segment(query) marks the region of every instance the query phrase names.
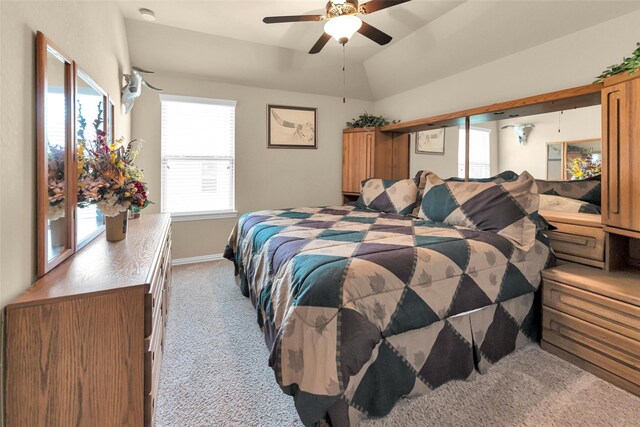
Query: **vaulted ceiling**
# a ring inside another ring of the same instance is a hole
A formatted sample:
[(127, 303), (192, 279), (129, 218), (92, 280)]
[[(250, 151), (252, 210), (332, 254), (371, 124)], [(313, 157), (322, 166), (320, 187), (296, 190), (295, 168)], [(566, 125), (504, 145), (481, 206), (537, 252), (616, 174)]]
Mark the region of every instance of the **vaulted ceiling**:
[[(262, 17), (277, 15), (322, 14), (324, 6), (323, 0), (148, 1), (120, 1), (121, 10), (126, 18), (132, 62), (138, 66), (242, 84), (339, 96), (344, 93), (342, 81), (342, 47), (332, 40), (320, 54), (310, 55), (306, 53), (323, 32), (323, 22), (313, 22), (265, 25)], [(347, 96), (364, 99), (380, 99), (445, 77), (640, 9), (640, 1), (549, 1), (503, 0), (438, 1), (414, 0), (362, 18), (394, 37), (387, 46), (379, 46), (357, 33), (346, 46), (347, 70)], [(154, 10), (157, 19), (154, 24), (142, 22), (137, 9), (145, 7)]]

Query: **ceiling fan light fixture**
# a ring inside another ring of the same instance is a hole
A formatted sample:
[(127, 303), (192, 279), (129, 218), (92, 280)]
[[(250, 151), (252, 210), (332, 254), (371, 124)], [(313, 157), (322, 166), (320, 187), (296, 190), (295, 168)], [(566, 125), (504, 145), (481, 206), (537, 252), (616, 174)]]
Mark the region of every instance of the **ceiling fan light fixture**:
[(326, 22), (324, 26), (324, 31), (335, 39), (340, 43), (344, 45), (348, 42), (355, 32), (359, 30), (362, 25), (362, 22), (360, 18), (354, 15), (343, 15), (331, 19)]

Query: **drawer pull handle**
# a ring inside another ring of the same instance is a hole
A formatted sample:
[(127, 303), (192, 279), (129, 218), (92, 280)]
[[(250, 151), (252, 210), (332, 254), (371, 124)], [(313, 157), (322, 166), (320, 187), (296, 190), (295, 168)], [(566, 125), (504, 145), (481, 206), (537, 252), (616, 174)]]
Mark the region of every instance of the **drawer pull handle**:
[(552, 240), (560, 241), (564, 242), (571, 243), (583, 246), (588, 246), (590, 239), (582, 236), (578, 236), (564, 233), (554, 232), (550, 232), (548, 237)]

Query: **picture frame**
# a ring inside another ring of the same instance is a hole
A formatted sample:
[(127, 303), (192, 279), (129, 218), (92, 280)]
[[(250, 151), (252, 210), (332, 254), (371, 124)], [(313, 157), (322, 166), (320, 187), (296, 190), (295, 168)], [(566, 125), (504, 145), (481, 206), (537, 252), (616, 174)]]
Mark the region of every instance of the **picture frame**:
[(415, 153), (418, 154), (441, 155), (445, 155), (445, 128), (441, 128), (439, 129), (429, 130), (414, 133), (414, 137)]
[(317, 108), (289, 106), (267, 104), (267, 148), (294, 148), (317, 149)]

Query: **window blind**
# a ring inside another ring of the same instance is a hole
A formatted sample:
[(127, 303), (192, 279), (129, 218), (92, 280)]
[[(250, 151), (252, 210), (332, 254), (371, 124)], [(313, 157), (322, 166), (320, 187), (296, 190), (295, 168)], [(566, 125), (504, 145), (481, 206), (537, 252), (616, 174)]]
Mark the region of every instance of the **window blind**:
[[(469, 169), (469, 178), (486, 178), (490, 177), (490, 161), (491, 157), (490, 130), (486, 129), (476, 129), (472, 128), (470, 131)], [(465, 174), (465, 130), (461, 128), (459, 134), (458, 167), (458, 177), (464, 178)]]
[(162, 113), (161, 141), (162, 187), (161, 210), (176, 216), (183, 216), (230, 213), (235, 209), (234, 177), (235, 161), (235, 113), (236, 101), (177, 96), (161, 94)]

